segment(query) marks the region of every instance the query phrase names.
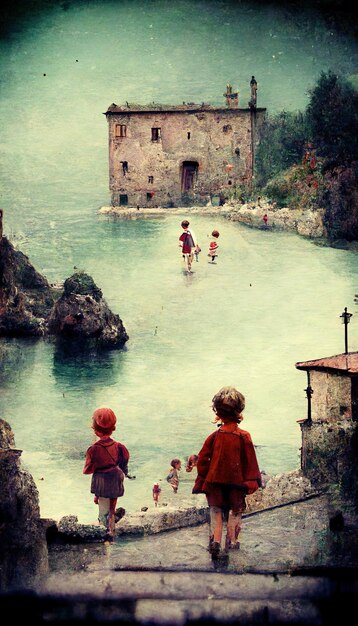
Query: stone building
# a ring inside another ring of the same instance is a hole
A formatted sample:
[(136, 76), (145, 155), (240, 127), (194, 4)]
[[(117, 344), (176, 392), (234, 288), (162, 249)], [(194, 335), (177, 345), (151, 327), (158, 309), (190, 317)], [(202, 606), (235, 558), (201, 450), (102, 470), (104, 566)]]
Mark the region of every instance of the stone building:
[(234, 189), (249, 187), (253, 176), (255, 146), (258, 140), (260, 127), (265, 117), (266, 108), (256, 108), (256, 94), (257, 86), (256, 81), (251, 87), (251, 98), (247, 108), (239, 108), (239, 94), (228, 84), (224, 95), (226, 104), (221, 107), (214, 107), (209, 104), (184, 103), (180, 105), (162, 105), (153, 103), (149, 105), (126, 104), (122, 105), (111, 104), (105, 114), (108, 122), (109, 132), (109, 182), (112, 206), (169, 207), (192, 204), (223, 203)]
[(308, 386), (306, 390), (309, 401), (308, 419), (300, 420), (302, 434), (301, 467), (305, 475), (315, 484), (325, 485), (334, 482), (340, 484), (344, 491), (352, 492), (352, 486), (356, 481), (357, 460), (358, 414), (358, 352), (349, 352), (320, 359), (296, 363), (296, 368), (308, 372)]

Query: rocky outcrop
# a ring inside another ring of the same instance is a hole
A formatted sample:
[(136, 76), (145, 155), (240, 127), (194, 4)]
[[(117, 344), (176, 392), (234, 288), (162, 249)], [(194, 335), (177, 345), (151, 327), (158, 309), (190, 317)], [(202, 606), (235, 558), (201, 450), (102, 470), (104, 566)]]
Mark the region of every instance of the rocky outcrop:
[(77, 272), (65, 281), (63, 293), (54, 306), (48, 320), (48, 327), (49, 333), (68, 340), (92, 342), (101, 347), (122, 347), (129, 338), (119, 316), (112, 313), (103, 297), (102, 292), (96, 285), (91, 277), (83, 272)]
[(20, 251), (16, 250), (6, 237), (1, 237), (0, 242), (0, 336), (42, 336), (46, 334), (46, 320), (54, 303), (60, 294), (59, 290), (52, 287), (48, 282), (32, 265), (27, 256)]
[(101, 290), (97, 287), (92, 278), (83, 272), (78, 272), (66, 280), (63, 287), (50, 285), (45, 277), (36, 271), (26, 255), (15, 249), (5, 236), (0, 241), (0, 336), (20, 337), (37, 337), (53, 335), (69, 342), (80, 341), (97, 348), (113, 348), (122, 347), (129, 338), (119, 316), (111, 312), (103, 297)]
[(40, 518), (39, 495), (32, 476), (22, 468), (20, 462), (21, 450), (16, 449), (14, 436), (10, 426), (5, 420), (0, 419), (0, 555), (0, 590), (2, 591), (34, 583), (38, 578), (46, 574), (48, 570), (48, 554), (45, 530)]
[[(255, 228), (285, 230), (297, 232), (297, 234), (311, 238), (322, 238), (328, 236), (323, 222), (324, 214), (324, 209), (318, 209), (314, 210), (306, 209), (277, 208), (276, 206), (266, 202), (261, 201), (259, 205), (254, 203), (242, 204), (244, 205), (229, 204), (225, 205), (226, 213), (226, 217), (232, 221), (239, 221)], [(267, 225), (263, 220), (265, 213), (267, 216)]]

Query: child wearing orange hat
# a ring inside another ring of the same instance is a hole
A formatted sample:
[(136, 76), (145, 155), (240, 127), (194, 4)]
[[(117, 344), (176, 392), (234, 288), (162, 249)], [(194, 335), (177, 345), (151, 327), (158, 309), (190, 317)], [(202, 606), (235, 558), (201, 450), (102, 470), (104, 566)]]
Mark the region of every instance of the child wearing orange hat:
[(110, 436), (116, 428), (116, 414), (109, 408), (104, 407), (95, 410), (92, 416), (92, 427), (99, 440), (87, 449), (83, 474), (93, 474), (91, 484), (91, 493), (95, 494), (94, 502), (99, 504), (99, 520), (107, 529), (107, 538), (113, 541), (115, 528), (115, 513), (117, 498), (124, 495), (124, 477), (128, 475), (128, 469), (129, 453), (126, 447), (121, 443), (114, 441)]

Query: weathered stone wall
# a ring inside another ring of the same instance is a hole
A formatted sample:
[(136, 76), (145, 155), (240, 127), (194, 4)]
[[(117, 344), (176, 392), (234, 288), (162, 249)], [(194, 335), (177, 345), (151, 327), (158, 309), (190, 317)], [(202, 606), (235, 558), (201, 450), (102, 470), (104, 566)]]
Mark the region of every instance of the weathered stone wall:
[[(211, 194), (217, 194), (221, 191), (228, 192), (236, 185), (250, 181), (252, 176), (252, 128), (256, 138), (256, 130), (264, 114), (264, 109), (254, 113), (247, 109), (205, 109), (192, 111), (125, 112), (108, 116), (109, 126), (109, 147), (110, 185), (113, 205), (120, 205), (120, 195), (127, 194), (129, 206), (174, 206), (182, 204), (186, 197), (192, 203), (207, 203)], [(195, 162), (199, 164), (192, 191), (185, 194), (182, 189), (183, 161)], [(126, 137), (116, 137), (116, 127), (119, 123), (126, 126)], [(160, 128), (160, 140), (152, 141), (151, 128)], [(128, 171), (123, 171), (122, 161), (128, 162)], [(149, 176), (153, 176), (153, 182), (149, 182)], [(146, 194), (154, 194), (150, 199)]]
[(311, 370), (311, 385), (314, 392), (312, 403), (312, 421), (323, 422), (336, 423), (338, 419), (351, 419), (352, 415), (351, 392), (351, 378), (329, 372)]
[(325, 486), (337, 483), (346, 491), (346, 486), (350, 484), (353, 486), (356, 481), (356, 475), (351, 476), (353, 468), (357, 465), (355, 448), (353, 444), (357, 436), (357, 423), (347, 420), (342, 420), (335, 423), (312, 422), (311, 426), (307, 421), (301, 423), (302, 439), (302, 472), (315, 486)]

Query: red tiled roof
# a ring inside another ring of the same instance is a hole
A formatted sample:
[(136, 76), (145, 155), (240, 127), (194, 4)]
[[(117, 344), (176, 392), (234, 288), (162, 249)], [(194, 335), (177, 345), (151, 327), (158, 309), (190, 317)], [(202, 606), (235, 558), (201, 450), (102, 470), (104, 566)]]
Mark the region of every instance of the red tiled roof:
[(301, 362), (297, 362), (294, 366), (298, 369), (307, 370), (311, 369), (318, 370), (335, 370), (354, 374), (358, 374), (358, 352), (351, 352), (346, 354), (344, 353), (332, 356), (314, 360)]

